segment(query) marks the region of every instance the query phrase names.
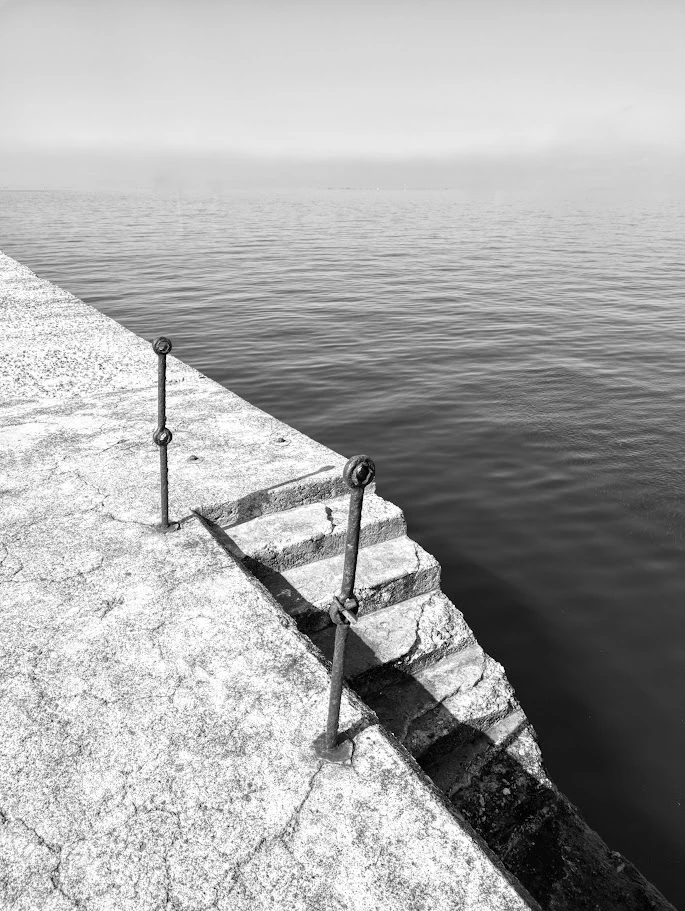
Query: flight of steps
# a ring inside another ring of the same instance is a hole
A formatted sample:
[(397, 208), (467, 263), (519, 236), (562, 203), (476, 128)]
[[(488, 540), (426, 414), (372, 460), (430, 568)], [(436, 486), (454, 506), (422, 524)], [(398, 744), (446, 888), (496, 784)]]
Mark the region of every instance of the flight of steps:
[[(482, 650), (460, 611), (440, 590), (440, 567), (436, 560), (408, 537), (402, 510), (378, 496), (371, 484), (364, 497), (355, 591), (359, 604), (359, 620), (349, 631), (345, 667), (347, 682), (374, 711), (382, 724), (399, 740), (451, 802), (456, 813), (467, 820), (545, 909), (667, 909), (671, 906), (623, 857), (609, 850), (547, 777), (534, 731), (516, 699), (502, 667)], [(334, 630), (327, 611), (341, 584), (349, 497), (337, 484), (322, 495), (321, 485), (312, 485), (310, 498), (301, 491), (294, 507), (280, 510), (266, 502), (219, 522), (205, 522), (215, 538), (255, 575), (318, 647), (326, 659), (332, 659)]]

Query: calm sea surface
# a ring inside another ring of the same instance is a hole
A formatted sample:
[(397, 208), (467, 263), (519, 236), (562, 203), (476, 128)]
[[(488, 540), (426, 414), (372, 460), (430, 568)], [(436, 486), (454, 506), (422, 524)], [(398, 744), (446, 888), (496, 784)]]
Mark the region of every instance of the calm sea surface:
[(179, 357), (265, 410), (345, 455), (366, 451), (377, 463), (379, 492), (405, 509), (411, 535), (442, 562), (444, 590), (463, 611), (483, 646), (502, 663), (537, 731), (550, 774), (612, 847), (626, 854), (676, 905), (685, 904), (685, 208), (677, 199), (644, 196), (621, 202), (605, 198), (470, 199), (456, 192), (329, 191), (225, 194), (217, 198), (142, 195), (0, 192), (0, 249), (148, 339), (169, 334)]

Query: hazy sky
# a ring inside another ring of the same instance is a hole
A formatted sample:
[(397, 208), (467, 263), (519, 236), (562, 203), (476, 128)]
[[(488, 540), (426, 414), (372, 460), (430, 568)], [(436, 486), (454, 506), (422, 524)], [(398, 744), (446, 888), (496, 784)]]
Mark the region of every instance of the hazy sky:
[(343, 2), (279, 0), (0, 0), (0, 147), (7, 149), (84, 149), (256, 153), (260, 155), (385, 157), (546, 152), (558, 148), (605, 150), (643, 146), (671, 151), (685, 148), (685, 0), (413, 0), (347, 0)]

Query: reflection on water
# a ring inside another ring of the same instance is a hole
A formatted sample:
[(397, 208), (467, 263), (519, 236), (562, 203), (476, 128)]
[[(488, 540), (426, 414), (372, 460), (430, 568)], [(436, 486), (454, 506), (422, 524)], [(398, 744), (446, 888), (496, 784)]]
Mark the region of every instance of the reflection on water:
[(0, 192), (0, 248), (147, 338), (169, 335), (175, 354), (247, 399), (345, 455), (367, 451), (377, 462), (379, 492), (405, 508), (411, 534), (443, 564), (444, 589), (464, 612), (484, 647), (502, 662), (540, 736), (550, 773), (612, 847), (624, 852), (675, 904), (685, 903), (678, 862), (685, 853), (683, 802), (685, 654), (685, 364), (683, 207), (663, 198), (631, 202), (476, 200), (449, 193), (319, 192), (238, 194), (207, 198)]

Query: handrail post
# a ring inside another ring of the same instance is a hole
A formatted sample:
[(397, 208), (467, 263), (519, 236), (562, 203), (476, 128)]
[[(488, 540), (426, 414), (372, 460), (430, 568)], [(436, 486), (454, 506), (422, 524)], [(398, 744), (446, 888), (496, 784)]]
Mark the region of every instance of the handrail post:
[(153, 441), (159, 447), (160, 457), (161, 513), (160, 531), (165, 532), (178, 528), (177, 523), (169, 524), (168, 511), (168, 479), (167, 446), (172, 440), (172, 433), (166, 426), (166, 356), (172, 349), (172, 342), (167, 337), (158, 337), (153, 343), (153, 349), (158, 356), (158, 425), (153, 434)]
[(350, 503), (344, 555), (343, 577), (340, 594), (336, 596), (329, 613), (336, 627), (326, 731), (314, 740), (314, 750), (317, 756), (330, 762), (345, 762), (351, 758), (353, 746), (350, 740), (340, 740), (338, 728), (343, 681), (346, 644), (349, 626), (357, 621), (358, 602), (354, 594), (354, 587), (359, 546), (361, 518), (365, 488), (375, 478), (375, 466), (372, 460), (365, 455), (350, 458), (343, 469), (344, 480), (351, 489)]

